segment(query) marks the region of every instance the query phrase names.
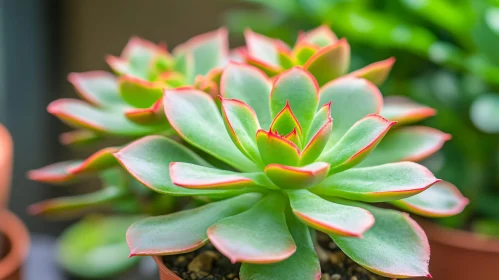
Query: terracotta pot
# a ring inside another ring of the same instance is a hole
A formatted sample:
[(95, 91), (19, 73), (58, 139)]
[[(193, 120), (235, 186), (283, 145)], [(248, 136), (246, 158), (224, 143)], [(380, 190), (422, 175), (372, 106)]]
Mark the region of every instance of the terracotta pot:
[(499, 279), (499, 239), (493, 238), (485, 238), (469, 232), (442, 227), (430, 222), (418, 220), (418, 222), (426, 232), (429, 240), (431, 249), (430, 272), (434, 279), (440, 280)]
[(162, 260), (163, 259), (159, 256), (153, 256), (154, 259), (158, 267), (159, 271), (160, 280), (182, 280), (181, 278), (176, 275), (176, 274), (166, 267)]
[(5, 241), (2, 243), (5, 254), (2, 254), (3, 258), (0, 258), (0, 280), (17, 280), (21, 279), (21, 267), (28, 254), (29, 244), (29, 235), (27, 230), (23, 223), (13, 214), (6, 210), (0, 212), (0, 233)]

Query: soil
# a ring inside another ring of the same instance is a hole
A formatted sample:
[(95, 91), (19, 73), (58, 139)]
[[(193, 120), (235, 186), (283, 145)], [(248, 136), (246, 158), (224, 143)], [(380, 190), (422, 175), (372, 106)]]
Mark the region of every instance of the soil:
[[(197, 250), (186, 254), (168, 256), (164, 256), (163, 260), (167, 267), (184, 280), (239, 280), (239, 275), (240, 263), (233, 264), (223, 255), (216, 250), (210, 243)], [(358, 265), (345, 255), (327, 235), (318, 233), (317, 238), (319, 248), (317, 252), (321, 263), (322, 276), (320, 280), (378, 280), (389, 279), (372, 273)]]

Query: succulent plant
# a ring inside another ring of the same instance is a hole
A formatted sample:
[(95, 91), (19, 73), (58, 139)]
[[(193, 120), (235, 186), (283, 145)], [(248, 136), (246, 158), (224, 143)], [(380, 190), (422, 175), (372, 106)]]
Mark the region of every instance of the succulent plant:
[(215, 168), (188, 148), (162, 136), (147, 136), (130, 144), (114, 155), (137, 181), (157, 192), (177, 196), (200, 196), (212, 201), (204, 206), (167, 215), (145, 218), (128, 228), (127, 239), (132, 256), (177, 254), (195, 250), (209, 241), (233, 262), (242, 262), (240, 279), (320, 279), (320, 267), (314, 248), (314, 229), (327, 233), (349, 257), (370, 271), (390, 277), (428, 276), (429, 246), (423, 230), (405, 213), (373, 206), (367, 203), (387, 202), (411, 212), (429, 216), (449, 216), (460, 212), (468, 202), (451, 183), (439, 181), (427, 168), (411, 161), (418, 161), (438, 150), (449, 136), (431, 128), (398, 126), (434, 114), (432, 109), (399, 99), (392, 99), (384, 108), (382, 95), (374, 84), (362, 78), (348, 76), (333, 80), (320, 87), (313, 75), (300, 66), (295, 66), (271, 79), (256, 67), (230, 62), (220, 77), (220, 109), (211, 95), (191, 87), (164, 90), (163, 102), (166, 118), (181, 138), (192, 146), (230, 165), (229, 169)]
[[(301, 66), (312, 74), (321, 86), (330, 81), (342, 76), (347, 75), (350, 65), (350, 47), (348, 43), (344, 38), (340, 39), (333, 33), (329, 27), (324, 25), (310, 31), (300, 34), (295, 45), (291, 48), (278, 39), (270, 38), (247, 29), (244, 34), (246, 41), (246, 47), (238, 49), (241, 56), (248, 64), (256, 66), (271, 76), (281, 73), (287, 69), (297, 65)], [(365, 67), (348, 74), (348, 76), (361, 77), (371, 81), (378, 86), (383, 83), (387, 77), (395, 61), (393, 57), (384, 60), (373, 63)]]

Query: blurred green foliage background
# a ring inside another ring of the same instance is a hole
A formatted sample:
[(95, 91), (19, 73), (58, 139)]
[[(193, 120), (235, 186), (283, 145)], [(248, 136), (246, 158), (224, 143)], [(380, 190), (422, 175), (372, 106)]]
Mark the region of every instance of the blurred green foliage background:
[(308, 30), (323, 24), (328, 25), (338, 36), (347, 38), (352, 48), (352, 70), (359, 68), (363, 65), (393, 56), (397, 59), (390, 78), (381, 89), (384, 95), (404, 95), (438, 110), (438, 115), (425, 123), (453, 135), (453, 139), (445, 145), (442, 151), (424, 162), (437, 176), (454, 184), (472, 201), (465, 212), (456, 217), (439, 221), (450, 226), (472, 229), (490, 235), (499, 235), (499, 1), (495, 0), (241, 0), (254, 4), (248, 9), (235, 10), (227, 15), (227, 24), (231, 31), (241, 34), (245, 27), (292, 44), (301, 30)]

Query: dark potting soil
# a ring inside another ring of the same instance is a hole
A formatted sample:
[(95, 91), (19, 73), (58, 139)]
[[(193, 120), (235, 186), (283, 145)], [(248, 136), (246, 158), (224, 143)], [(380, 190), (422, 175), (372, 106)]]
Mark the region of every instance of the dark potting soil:
[[(170, 269), (181, 278), (185, 280), (239, 280), (239, 275), (240, 263), (233, 264), (222, 254), (217, 251), (210, 243), (197, 250), (186, 254), (167, 256), (163, 256), (163, 261), (169, 269)], [(322, 275), (321, 280), (378, 280), (389, 279), (372, 273), (358, 265), (345, 255), (327, 235), (318, 232), (317, 237), (318, 244), (322, 248), (317, 251), (321, 264)], [(278, 280), (289, 280), (287, 279), (275, 279)], [(302, 280), (300, 279), (288, 279), (291, 280)]]

